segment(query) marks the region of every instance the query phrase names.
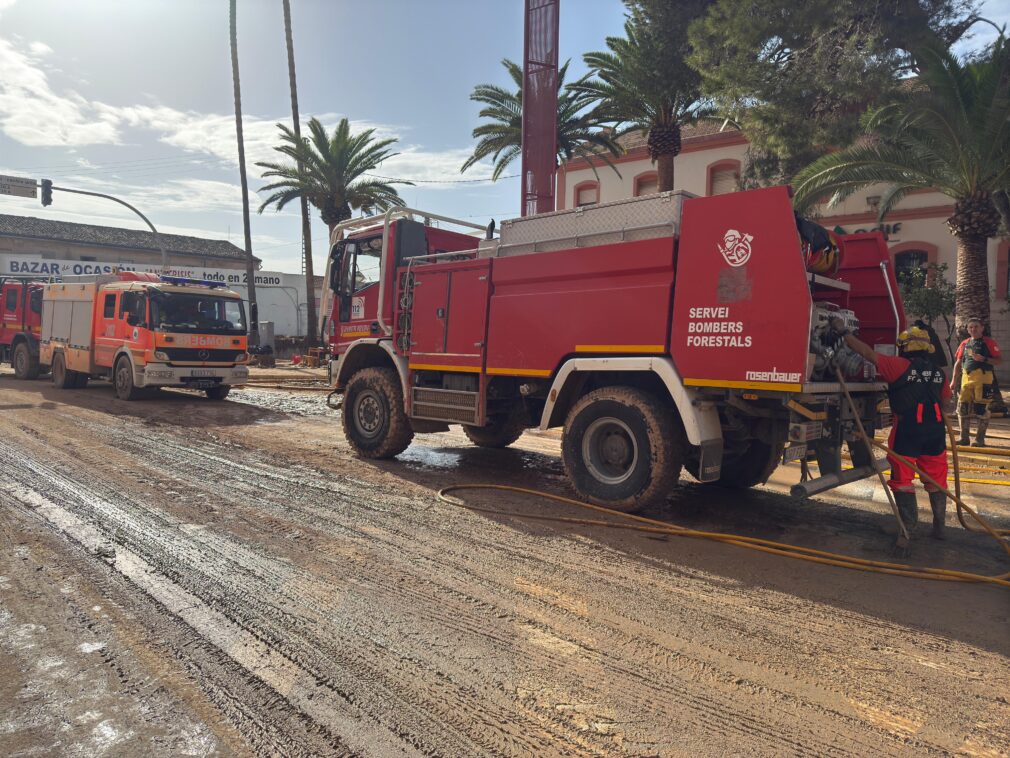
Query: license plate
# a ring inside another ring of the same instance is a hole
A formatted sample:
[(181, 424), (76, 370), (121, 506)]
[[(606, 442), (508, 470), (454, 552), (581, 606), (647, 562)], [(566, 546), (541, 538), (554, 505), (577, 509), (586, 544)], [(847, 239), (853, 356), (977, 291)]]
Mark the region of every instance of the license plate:
[(783, 456), (783, 462), (787, 463), (794, 460), (799, 460), (805, 458), (807, 453), (807, 445), (795, 445), (795, 444), (785, 449)]
[(198, 389), (208, 389), (217, 386), (217, 383), (211, 380), (196, 380), (198, 381), (193, 381), (186, 384), (187, 387)]
[(197, 377), (210, 377), (214, 376), (214, 371), (209, 369), (196, 369), (192, 371), (192, 376)]

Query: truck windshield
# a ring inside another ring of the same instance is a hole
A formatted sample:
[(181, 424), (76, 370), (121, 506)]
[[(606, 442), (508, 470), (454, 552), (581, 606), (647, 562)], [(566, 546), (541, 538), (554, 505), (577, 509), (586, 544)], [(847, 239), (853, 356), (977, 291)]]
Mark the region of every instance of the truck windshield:
[(344, 294), (351, 294), (379, 281), (382, 244), (382, 237), (378, 237), (348, 242), (346, 246), (342, 263), (342, 269), (341, 280), (343, 284)]
[(151, 294), (151, 307), (152, 321), (158, 331), (196, 332), (205, 333), (246, 334), (246, 324), (243, 304), (241, 300), (201, 294), (189, 294), (166, 292), (157, 292)]

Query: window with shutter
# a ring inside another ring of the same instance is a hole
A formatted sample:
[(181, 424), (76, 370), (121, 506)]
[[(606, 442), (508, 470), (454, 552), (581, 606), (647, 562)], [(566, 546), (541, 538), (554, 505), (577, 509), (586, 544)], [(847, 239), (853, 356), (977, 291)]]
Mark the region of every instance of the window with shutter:
[(579, 207), (596, 204), (598, 201), (598, 186), (593, 185), (581, 188), (576, 191), (575, 205)]
[(658, 191), (658, 178), (651, 178), (649, 179), (644, 179), (637, 182), (636, 191), (636, 196), (642, 196), (657, 193)]
[(737, 169), (733, 167), (729, 167), (713, 170), (711, 177), (711, 195), (718, 195), (736, 191), (738, 178)]

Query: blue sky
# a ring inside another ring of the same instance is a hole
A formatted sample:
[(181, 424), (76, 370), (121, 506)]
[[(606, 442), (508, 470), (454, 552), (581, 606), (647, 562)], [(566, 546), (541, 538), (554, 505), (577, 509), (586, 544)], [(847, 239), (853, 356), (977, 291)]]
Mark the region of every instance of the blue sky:
[[(226, 239), (243, 245), (231, 79), (227, 0), (0, 0), (0, 173), (51, 179), (58, 185), (114, 194), (138, 206), (163, 231)], [(408, 205), (481, 222), (518, 215), (518, 179), (470, 183), (440, 183), (488, 177), (490, 166), (478, 166), (461, 177), (459, 167), (471, 151), (478, 107), (467, 98), (478, 82), (508, 83), (500, 59), (522, 57), (523, 0), (291, 0), (302, 121), (314, 116), (331, 125), (345, 115), (356, 128), (375, 127), (381, 136), (397, 136), (400, 155), (384, 163), (378, 174), (426, 181), (400, 190)], [(273, 160), (277, 121), (291, 123), (281, 0), (239, 0), (239, 48), (247, 156), (252, 194), (261, 184), (254, 160)], [(561, 59), (573, 58), (573, 74), (581, 71), (581, 53), (604, 47), (604, 37), (622, 32), (623, 6), (619, 0), (561, 0)], [(43, 209), (37, 201), (0, 195), (0, 213), (143, 228), (142, 221), (107, 201), (57, 193), (53, 205)], [(295, 205), (283, 211), (252, 214), (253, 248), (268, 270), (300, 271), (300, 228)], [(1010, 21), (1010, 0), (987, 0), (983, 13), (1001, 23)], [(326, 226), (313, 214), (317, 267), (325, 258)], [(979, 26), (973, 48), (995, 34), (991, 27)]]

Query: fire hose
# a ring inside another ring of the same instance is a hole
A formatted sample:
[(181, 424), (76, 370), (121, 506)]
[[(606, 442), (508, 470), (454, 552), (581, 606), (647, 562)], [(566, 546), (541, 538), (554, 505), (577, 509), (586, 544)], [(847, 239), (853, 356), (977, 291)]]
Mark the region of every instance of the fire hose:
[[(547, 492), (508, 485), (477, 483), (449, 486), (438, 491), (438, 499), (442, 502), (472, 511), (535, 520), (579, 525), (626, 529), (648, 533), (710, 540), (783, 557), (854, 570), (938, 581), (991, 584), (1010, 588), (1010, 572), (992, 576), (963, 571), (871, 560), (764, 539), (685, 528), (647, 517), (614, 511), (605, 507)], [(878, 448), (915, 471), (923, 482), (931, 483), (956, 503), (958, 520), (967, 531), (990, 534), (1010, 557), (1010, 543), (1005, 537), (1010, 530), (993, 528), (984, 518), (962, 500), (956, 447), (950, 422), (944, 420), (952, 443), (954, 459), (955, 493), (950, 492), (912, 462), (866, 434), (850, 394), (839, 372), (839, 381), (856, 419), (859, 435), (872, 456), (872, 447)], [(598, 512), (623, 521), (524, 514), (470, 504), (451, 494), (465, 490), (494, 490), (524, 494)], [(907, 545), (908, 533), (901, 521), (889, 487), (877, 471), (900, 527), (898, 546)], [(981, 528), (970, 527), (963, 514), (968, 514)]]

